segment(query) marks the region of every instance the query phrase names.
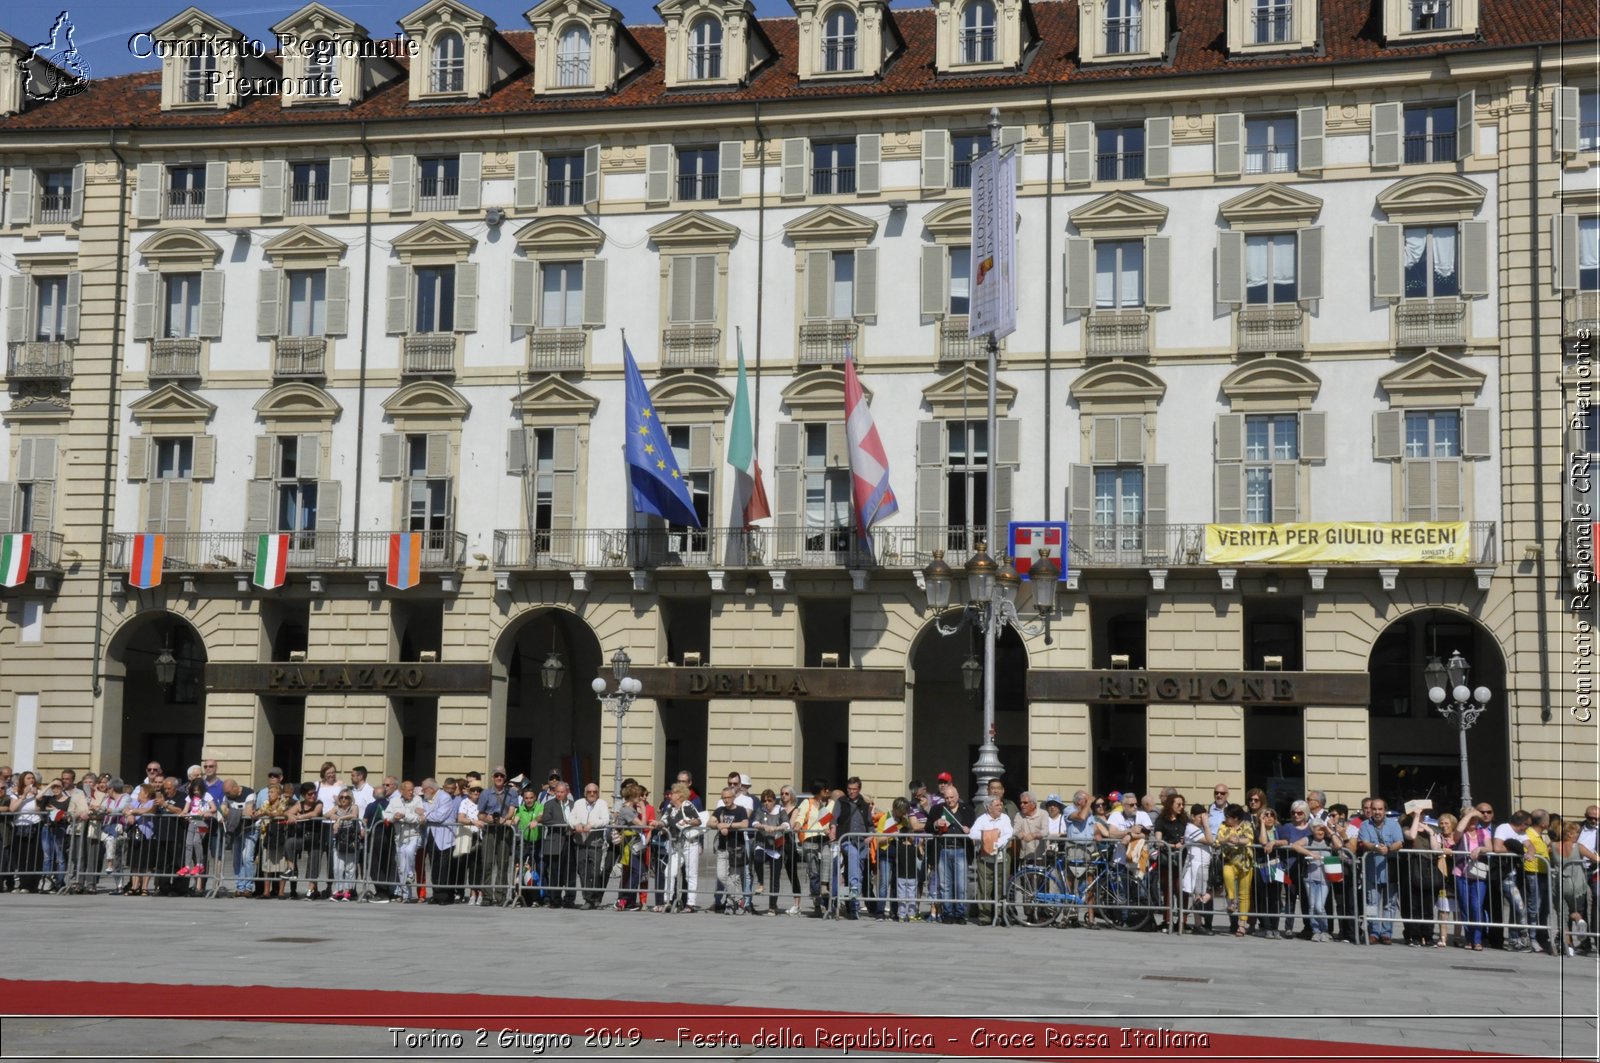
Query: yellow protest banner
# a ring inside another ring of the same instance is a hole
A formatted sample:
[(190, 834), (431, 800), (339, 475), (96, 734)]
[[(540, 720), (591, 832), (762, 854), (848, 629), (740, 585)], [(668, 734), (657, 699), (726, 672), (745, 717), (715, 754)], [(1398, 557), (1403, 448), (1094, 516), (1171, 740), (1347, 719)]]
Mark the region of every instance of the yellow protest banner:
[(1458, 522), (1380, 522), (1209, 524), (1205, 526), (1205, 561), (1218, 564), (1469, 564), (1471, 560), (1470, 523)]

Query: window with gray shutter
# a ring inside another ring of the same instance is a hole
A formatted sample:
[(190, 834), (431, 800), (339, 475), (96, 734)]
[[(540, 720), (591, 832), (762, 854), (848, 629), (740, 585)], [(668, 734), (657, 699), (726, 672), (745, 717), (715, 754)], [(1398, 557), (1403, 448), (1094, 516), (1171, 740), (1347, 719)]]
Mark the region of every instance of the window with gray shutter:
[(742, 141), (721, 141), (718, 147), (718, 198), (724, 202), (738, 202), (743, 196), (742, 178), (744, 145)]
[(861, 194), (878, 194), (880, 190), (881, 176), (881, 135), (876, 133), (861, 134), (856, 137), (856, 180), (855, 191)]
[(1215, 116), (1214, 127), (1214, 174), (1219, 177), (1237, 177), (1241, 175), (1243, 166), (1244, 119), (1241, 113), (1222, 113)]
[(1326, 110), (1323, 106), (1299, 108), (1296, 115), (1298, 169), (1303, 173), (1315, 173), (1323, 170), (1324, 160)]
[(950, 138), (947, 130), (931, 129), (922, 131), (921, 186), (924, 191), (944, 191), (950, 185)]
[(352, 165), (350, 156), (334, 156), (328, 162), (329, 187), (327, 213), (337, 217), (350, 213), (350, 196)]
[(464, 152), (459, 155), (458, 166), (458, 208), (464, 210), (477, 210), (481, 208), (482, 179), (482, 155), (478, 152)]
[(536, 211), (541, 204), (543, 188), (546, 177), (542, 152), (535, 150), (517, 152), (515, 157), (514, 170), (514, 207), (520, 211)]
[(1150, 179), (1165, 180), (1169, 178), (1172, 134), (1172, 118), (1163, 116), (1145, 119), (1145, 176)]
[(949, 270), (947, 248), (938, 245), (924, 246), (921, 255), (920, 278), (920, 310), (923, 317), (942, 318), (947, 311), (949, 298), (948, 291)]
[(260, 213), (262, 217), (276, 218), (284, 215), (286, 190), (288, 182), (288, 163), (283, 159), (267, 159), (262, 162), (260, 185)]
[(1066, 159), (1065, 181), (1068, 185), (1089, 183), (1093, 179), (1095, 146), (1094, 139), (1094, 124), (1090, 122), (1073, 122), (1067, 124), (1065, 137)]
[(208, 220), (224, 220), (228, 214), (228, 196), (227, 192), (228, 166), (227, 162), (216, 161), (205, 164), (204, 216)]
[(1373, 103), (1371, 111), (1370, 148), (1372, 165), (1380, 167), (1400, 166), (1402, 159), (1402, 103)]
[(782, 141), (781, 156), (781, 195), (785, 198), (793, 198), (805, 196), (807, 187), (806, 176), (809, 157), (808, 138), (787, 138)]
[(416, 175), (417, 161), (414, 155), (394, 155), (391, 160), (389, 191), (389, 209), (391, 213), (409, 213), (413, 210), (416, 192)]
[(924, 555), (935, 549), (946, 550), (945, 525), (946, 434), (944, 421), (928, 420), (917, 423), (917, 551)]
[(773, 561), (786, 561), (797, 559), (800, 555), (802, 518), (805, 485), (803, 464), (804, 424), (786, 421), (778, 424), (775, 431), (774, 508), (774, 522), (770, 552)]

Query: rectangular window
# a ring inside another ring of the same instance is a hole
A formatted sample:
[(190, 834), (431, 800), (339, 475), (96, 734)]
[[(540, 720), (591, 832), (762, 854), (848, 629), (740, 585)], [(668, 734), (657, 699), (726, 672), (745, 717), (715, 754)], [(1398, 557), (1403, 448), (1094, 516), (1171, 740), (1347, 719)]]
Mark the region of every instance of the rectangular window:
[(459, 190), (459, 157), (443, 157), (423, 158), (417, 159), (418, 209), (424, 211), (448, 211), (457, 209)]
[(1094, 545), (1097, 550), (1139, 549), (1142, 542), (1144, 514), (1144, 467), (1131, 466), (1097, 466), (1094, 470)]
[(551, 206), (574, 206), (581, 205), (583, 197), (584, 158), (582, 153), (569, 154), (551, 154), (546, 156), (546, 185), (545, 204)]
[(1252, 14), (1254, 44), (1286, 43), (1292, 40), (1293, 28), (1293, 5), (1285, 0), (1256, 0)]
[(548, 551), (550, 547), (550, 534), (553, 528), (554, 502), (554, 452), (555, 428), (537, 428), (529, 430), (527, 435), (529, 452), (528, 483), (531, 530), (536, 540), (536, 549)]
[(812, 191), (814, 195), (853, 194), (856, 190), (856, 145), (854, 139), (848, 141), (812, 143)]
[(288, 300), (288, 315), (284, 334), (291, 337), (321, 337), (325, 332), (326, 298), (326, 274), (324, 270), (289, 270), (287, 274)]
[(1298, 417), (1293, 414), (1271, 414), (1267, 415), (1245, 415), (1245, 487), (1244, 520), (1253, 523), (1271, 522), (1273, 516), (1272, 463), (1298, 460)]
[[(215, 99), (214, 77), (218, 69), (218, 55), (210, 43), (202, 43), (198, 52), (182, 57), (183, 71), (182, 100), (187, 103), (207, 102)], [(191, 46), (200, 42), (189, 41)]]
[(1447, 29), (1453, 27), (1453, 0), (1410, 0), (1410, 29), (1416, 31)]
[(170, 218), (198, 218), (204, 215), (206, 169), (204, 165), (168, 166), (167, 173), (167, 194), (164, 216)]
[(1407, 226), (1404, 231), (1404, 293), (1406, 298), (1433, 298), (1458, 296), (1459, 292), (1459, 271), (1457, 267), (1457, 228), (1453, 226)]
[(541, 299), (539, 323), (543, 328), (577, 328), (582, 326), (583, 290), (582, 286), (583, 268), (581, 262), (550, 262), (541, 266)]
[(1454, 103), (1411, 105), (1404, 109), (1404, 127), (1405, 163), (1410, 164), (1452, 162), (1457, 159), (1456, 131), (1456, 107)]
[(1458, 411), (1445, 411), (1408, 411), (1405, 416), (1405, 453), (1407, 458), (1460, 458), (1460, 416)]
[(970, 247), (951, 247), (948, 254), (949, 270), (949, 303), (948, 314), (956, 316), (967, 316), (970, 311), (970, 292), (971, 256)]
[(455, 270), (453, 266), (438, 267), (418, 267), (415, 272), (416, 288), (414, 330), (416, 334), (435, 333), (448, 333), (454, 331), (453, 314), (455, 299)]
[(988, 452), (987, 423), (982, 421), (951, 421), (946, 424), (948, 457), (946, 471), (946, 519), (951, 549), (968, 549), (978, 530), (986, 529), (988, 518), (988, 492), (987, 469)]
[(1137, 53), (1143, 50), (1142, 39), (1142, 0), (1107, 0), (1105, 26), (1105, 54), (1110, 55)]
[(806, 549), (840, 551), (848, 549), (851, 523), (851, 490), (849, 469), (830, 467), (827, 446), (828, 427), (825, 423), (804, 425), (805, 439), (805, 459), (804, 472)]
[(407, 499), (406, 531), (430, 533), (425, 537), (425, 549), (434, 550), (444, 549), (449, 520), (449, 478), (427, 478), (428, 434), (409, 434), (406, 438), (407, 477), (405, 487)]
[(1578, 151), (1583, 152), (1591, 152), (1600, 151), (1600, 91), (1586, 90), (1579, 94), (1579, 134)]
[(298, 436), (289, 435), (276, 437), (275, 444), (277, 455), (275, 483), (276, 492), (275, 532), (293, 533), (291, 549), (310, 549), (313, 545), (311, 539), (316, 523), (317, 487), (315, 480), (301, 480), (299, 473)]
[(988, 134), (956, 135), (951, 137), (951, 168), (952, 188), (971, 188), (971, 164), (977, 157), (990, 151), (992, 145), (989, 135)]
[(35, 324), (33, 340), (43, 342), (59, 342), (65, 339), (65, 316), (68, 279), (62, 276), (36, 278), (34, 284), (35, 312)]
[(12, 531), (26, 533), (35, 531), (33, 523), (33, 505), (35, 494), (35, 485), (31, 482), (21, 482), (16, 485), (15, 502)]
[(1276, 116), (1278, 117), (1251, 118), (1246, 121), (1246, 143), (1245, 170), (1246, 174), (1285, 173), (1293, 172), (1297, 167), (1297, 125), (1295, 116)]
[(43, 223), (58, 223), (70, 220), (73, 191), (73, 171), (69, 169), (53, 169), (39, 172), (40, 195), (38, 219)]
[[(714, 200), (718, 198), (719, 189), (718, 150), (714, 148), (681, 149), (677, 153), (678, 179), (678, 198), (682, 200)], [(581, 187), (577, 194), (581, 197)]]
[(830, 255), (829, 318), (836, 320), (852, 319), (854, 312), (854, 292), (855, 254), (851, 251), (836, 251)]
[(198, 335), (200, 307), (200, 273), (175, 273), (162, 275), (166, 298), (161, 337), (175, 339), (192, 338)]
[(1600, 216), (1589, 215), (1578, 218), (1578, 278), (1580, 290), (1592, 292), (1600, 289)]
[(1267, 304), (1294, 303), (1297, 299), (1297, 238), (1294, 234), (1246, 235), (1245, 242), (1245, 264), (1246, 300), (1248, 304)]
[(190, 479), (192, 475), (192, 457), (193, 443), (190, 437), (154, 439), (154, 452), (155, 466), (152, 478), (161, 480)]
[(1142, 240), (1110, 241), (1095, 241), (1095, 305), (1097, 309), (1118, 309), (1141, 308), (1143, 304), (1143, 288), (1144, 248)]
[(1145, 171), (1145, 132), (1142, 124), (1123, 127), (1096, 127), (1096, 157), (1097, 179), (1107, 181), (1143, 179)]
[(711, 525), (711, 498), (712, 476), (710, 470), (695, 470), (691, 458), (692, 428), (686, 425), (668, 426), (668, 438), (675, 460), (687, 486), (692, 507), (701, 525), (701, 529), (692, 529), (687, 526), (669, 525), (669, 531), (686, 537), (683, 541), (683, 549), (695, 553), (703, 553), (709, 549), (709, 534), (707, 530)]
[(329, 162), (302, 162), (293, 164), (291, 178), (291, 214), (316, 214), (325, 213), (329, 196)]

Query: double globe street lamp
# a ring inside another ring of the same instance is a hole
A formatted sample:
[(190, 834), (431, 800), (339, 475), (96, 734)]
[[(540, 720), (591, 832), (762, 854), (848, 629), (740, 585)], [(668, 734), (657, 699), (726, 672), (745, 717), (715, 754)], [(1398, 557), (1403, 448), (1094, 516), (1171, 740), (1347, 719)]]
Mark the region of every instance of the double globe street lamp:
[(977, 762), (972, 766), (980, 796), (991, 780), (1004, 774), (995, 742), (994, 658), (998, 630), (1008, 625), (1026, 639), (1044, 633), (1054, 612), (1060, 565), (1043, 550), (1029, 569), (1036, 619), (1025, 620), (1016, 606), (1022, 579), (1014, 566), (1003, 558), (999, 565), (987, 552), (987, 544), (980, 540), (963, 567), (967, 578), (967, 600), (954, 624), (946, 624), (942, 616), (950, 608), (955, 575), (940, 549), (933, 552), (933, 559), (923, 570), (925, 593), (939, 633), (949, 638), (971, 623), (984, 637), (983, 664), (970, 656), (961, 667), (963, 687), (970, 694), (982, 688), (983, 726)]
[(1486, 709), (1492, 695), (1487, 686), (1469, 687), (1470, 666), (1458, 651), (1454, 651), (1447, 662), (1441, 663), (1437, 657), (1430, 658), (1424, 672), (1429, 698), (1446, 719), (1456, 724), (1459, 730), (1461, 793), (1461, 808), (1469, 807), (1472, 802), (1468, 761), (1467, 732)]
[(608, 693), (608, 685), (604, 677), (596, 677), (590, 684), (603, 709), (615, 715), (614, 786), (614, 800), (620, 805), (622, 781), (622, 767), (623, 721), (642, 688), (641, 682), (629, 675), (631, 659), (624, 649), (619, 647), (611, 659), (612, 671), (617, 685), (614, 693)]

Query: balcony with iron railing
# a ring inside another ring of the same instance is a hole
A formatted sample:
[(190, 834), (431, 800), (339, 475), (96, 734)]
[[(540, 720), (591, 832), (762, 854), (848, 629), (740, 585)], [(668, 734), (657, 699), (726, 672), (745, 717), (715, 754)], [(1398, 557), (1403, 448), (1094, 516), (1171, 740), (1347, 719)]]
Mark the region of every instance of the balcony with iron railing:
[(938, 357), (940, 362), (965, 362), (985, 359), (987, 355), (986, 336), (969, 333), (969, 317), (963, 315), (945, 317), (940, 324)]
[(587, 334), (583, 329), (561, 328), (542, 328), (531, 331), (528, 341), (528, 372), (536, 373), (580, 370), (584, 369), (587, 344)]
[(857, 324), (852, 320), (815, 320), (806, 322), (800, 325), (798, 362), (803, 365), (842, 365), (852, 352), (857, 333)]
[(454, 373), (456, 343), (455, 336), (450, 333), (422, 333), (403, 337), (403, 355), (402, 374), (408, 376), (446, 376)]
[(1238, 313), (1238, 350), (1242, 353), (1301, 351), (1304, 346), (1302, 323), (1304, 316), (1303, 309), (1294, 304), (1263, 306), (1246, 306)]
[(1568, 338), (1583, 338), (1592, 341), (1600, 334), (1600, 291), (1586, 291), (1568, 294), (1563, 301), (1563, 335)]
[(324, 337), (290, 336), (276, 338), (274, 346), (273, 372), (275, 377), (310, 379), (321, 378), (326, 375), (325, 360), (328, 341)]
[[(391, 532), (307, 532), (290, 532), (286, 566), (289, 571), (317, 571), (356, 569), (364, 573), (386, 570), (391, 542)], [(244, 532), (183, 532), (163, 534), (163, 568), (174, 573), (212, 571), (234, 573), (252, 570), (260, 542), (259, 534)], [(463, 532), (446, 530), (424, 532), (420, 566), (423, 571), (457, 571), (465, 566), (467, 536)], [(123, 532), (109, 535), (107, 561), (111, 569), (124, 571), (131, 562), (133, 541), (139, 533)]]
[(677, 199), (687, 201), (714, 200), (718, 198), (719, 190), (719, 174), (714, 172), (707, 173), (690, 173), (680, 174), (677, 180)]
[(564, 178), (547, 180), (545, 184), (545, 206), (580, 206), (583, 199), (583, 184), (582, 177), (569, 179)]
[(1143, 151), (1118, 151), (1096, 153), (1096, 180), (1105, 181), (1130, 180), (1142, 180), (1145, 173), (1145, 157)]
[(841, 195), (854, 194), (856, 190), (856, 168), (851, 167), (817, 167), (812, 169), (812, 195)]
[(459, 178), (443, 177), (441, 178), (422, 178), (418, 183), (418, 210), (424, 212), (446, 212), (458, 210), (459, 201)]
[(961, 62), (967, 64), (992, 63), (996, 61), (996, 33), (992, 26), (987, 28), (963, 28), (960, 34), (959, 43)]
[(192, 219), (204, 217), (205, 204), (205, 188), (189, 188), (185, 189), (168, 189), (163, 216), (170, 219)]
[(1150, 314), (1143, 309), (1096, 309), (1087, 314), (1087, 353), (1090, 358), (1135, 357), (1148, 357), (1150, 350)]
[(1405, 300), (1397, 304), (1395, 312), (1396, 328), (1396, 346), (1402, 348), (1463, 346), (1467, 338), (1467, 302), (1455, 297)]
[(29, 533), (31, 537), (31, 546), (28, 568), (30, 573), (58, 573), (61, 569), (63, 533), (50, 531), (34, 531)]
[(716, 367), (719, 362), (720, 329), (707, 325), (678, 325), (664, 329), (662, 343), (662, 365), (669, 367)]
[(1142, 17), (1136, 15), (1105, 19), (1105, 53), (1109, 55), (1138, 53), (1143, 50), (1142, 39)]
[(318, 215), (326, 214), (328, 206), (328, 186), (324, 184), (295, 184), (292, 188), (289, 213), (293, 216)]
[(150, 361), (148, 375), (151, 380), (161, 379), (170, 380), (197, 379), (200, 375), (200, 357), (202, 341), (195, 338), (167, 338), (151, 340)]
[(1429, 133), (1409, 133), (1404, 136), (1404, 160), (1406, 164), (1416, 164), (1450, 162), (1456, 161), (1456, 134), (1454, 130)]
[(9, 343), (7, 365), (7, 377), (9, 381), (31, 380), (66, 381), (72, 378), (73, 343), (64, 341), (31, 341)]
[(1262, 145), (1247, 146), (1244, 161), (1245, 173), (1249, 175), (1284, 173), (1293, 173), (1297, 167), (1297, 145)]
[(1258, 8), (1252, 13), (1253, 33), (1252, 39), (1255, 44), (1261, 45), (1291, 42), (1293, 32), (1293, 9), (1291, 4), (1277, 4)]
[(71, 215), (71, 192), (51, 193), (47, 192), (40, 195), (39, 222), (48, 224), (69, 222)]

